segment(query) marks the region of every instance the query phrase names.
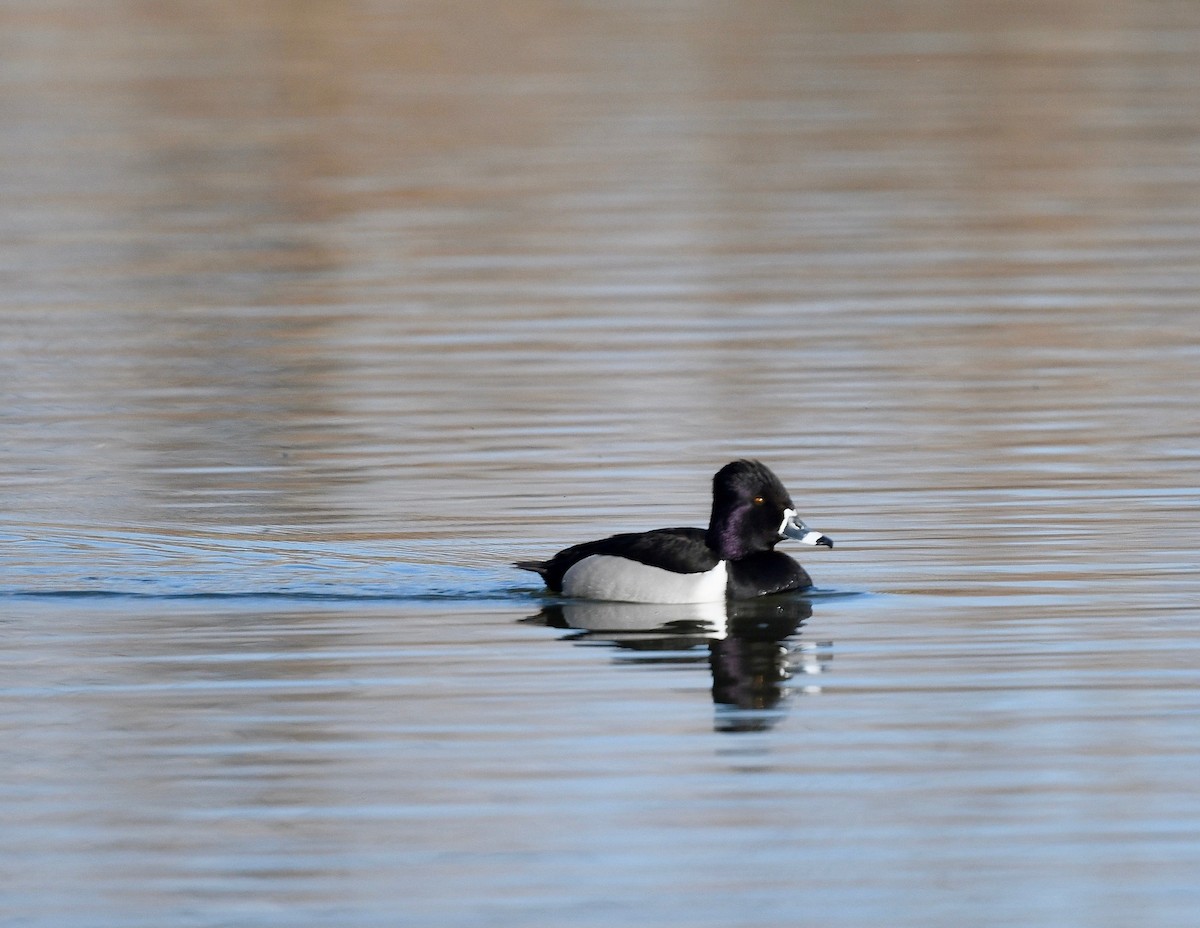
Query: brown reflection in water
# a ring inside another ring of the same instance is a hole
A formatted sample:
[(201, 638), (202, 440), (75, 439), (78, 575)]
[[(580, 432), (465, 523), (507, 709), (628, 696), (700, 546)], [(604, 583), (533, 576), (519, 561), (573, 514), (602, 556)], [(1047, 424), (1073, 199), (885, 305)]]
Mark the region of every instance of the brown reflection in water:
[[(923, 486), (945, 485), (944, 467), (982, 486), (1040, 484), (1094, 452), (1112, 457), (1105, 436), (1124, 426), (1131, 446), (1178, 431), (1176, 408), (1147, 427), (1141, 414), (1195, 373), (1195, 359), (1175, 354), (1197, 277), (1196, 8), (1135, 0), (1103, 5), (1065, 0), (1047, 5), (750, 2), (733, 7), (652, 9), (554, 4), (125, 4), (102, 14), (83, 3), (1, 14), (10, 106), (2, 116), (0, 190), (13, 205), (0, 230), (13, 247), (14, 283), (0, 299), (41, 327), (49, 309), (101, 314), (48, 329), (61, 367), (53, 375), (94, 435), (76, 458), (107, 442), (113, 471), (152, 473), (150, 494), (187, 503), (188, 460), (209, 471), (212, 494), (239, 495), (250, 520), (353, 517), (372, 505), (338, 490), (349, 483), (415, 511), (386, 473), (407, 465), (423, 477), (492, 460), (514, 469), (591, 461), (600, 446), (637, 461), (710, 457), (712, 440), (761, 444), (766, 436), (800, 436), (816, 455), (852, 444), (880, 466), (860, 484), (904, 474)], [(1075, 427), (1073, 461), (1042, 439)], [(99, 382), (131, 378), (107, 404), (95, 399)], [(1137, 378), (1113, 374), (1133, 344)], [(255, 488), (274, 479), (277, 489), (250, 503)], [(28, 360), (5, 358), (23, 378)]]
[[(849, 274), (853, 282), (915, 243), (954, 251), (971, 237), (970, 267), (946, 254), (942, 274), (1008, 277), (1044, 246), (1062, 246), (1062, 235), (1090, 235), (1148, 205), (1169, 206), (1177, 180), (1166, 168), (1188, 153), (1194, 33), (1177, 30), (1185, 10), (1141, 2), (1001, 6), (751, 3), (705, 15), (518, 3), (503, 6), (418, 4), (125, 5), (123, 17), (98, 17), (85, 6), (27, 16), (25, 27), (67, 64), (49, 82), (33, 82), (25, 138), (59, 143), (36, 185), (83, 220), (84, 263), (63, 252), (54, 270), (98, 299), (106, 282), (125, 300), (161, 308), (163, 298), (219, 305), (410, 297), (416, 284), (459, 284), (472, 275), (495, 296), (529, 276), (502, 259), (547, 252), (596, 257), (596, 249), (627, 267), (640, 256), (789, 256), (810, 274), (772, 275), (769, 290), (698, 264), (686, 275), (712, 298), (788, 298)], [(430, 258), (469, 255), (491, 260), (474, 268), (427, 265)], [(11, 39), (32, 72), (41, 74), (51, 57)], [(587, 284), (590, 268), (566, 265), (554, 276)], [(931, 267), (889, 264), (886, 271), (925, 278)], [(18, 139), (5, 146), (32, 160), (41, 147)], [(831, 251), (842, 267), (819, 264)]]

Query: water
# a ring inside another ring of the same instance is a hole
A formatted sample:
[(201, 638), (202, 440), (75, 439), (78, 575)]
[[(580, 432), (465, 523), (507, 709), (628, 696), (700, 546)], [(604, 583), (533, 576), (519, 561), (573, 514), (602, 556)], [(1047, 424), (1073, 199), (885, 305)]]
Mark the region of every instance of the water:
[[(1200, 247), (1200, 8), (1155, 0), (1006, 7), (937, 3), (545, 4), (174, 5), (105, 10), (70, 1), (0, 6), (0, 541), (0, 924), (19, 926), (736, 926), (1193, 926), (1200, 906), (1197, 506)], [(812, 596), (724, 609), (591, 606), (551, 598), (509, 563), (614, 531), (705, 521), (711, 473), (737, 455), (762, 457), (785, 479), (806, 521), (838, 542), (803, 557), (819, 588)]]

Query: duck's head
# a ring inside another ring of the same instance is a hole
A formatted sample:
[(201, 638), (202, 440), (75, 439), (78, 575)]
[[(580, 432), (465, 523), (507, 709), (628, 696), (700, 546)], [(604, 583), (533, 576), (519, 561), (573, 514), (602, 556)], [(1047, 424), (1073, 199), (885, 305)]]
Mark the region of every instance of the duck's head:
[(776, 475), (759, 461), (739, 460), (730, 463), (717, 472), (713, 481), (713, 507), (706, 539), (707, 543), (722, 559), (735, 560), (757, 552), (770, 550), (784, 537), (795, 539), (805, 544), (833, 546), (832, 540), (820, 533), (809, 529), (800, 519), (786, 489)]

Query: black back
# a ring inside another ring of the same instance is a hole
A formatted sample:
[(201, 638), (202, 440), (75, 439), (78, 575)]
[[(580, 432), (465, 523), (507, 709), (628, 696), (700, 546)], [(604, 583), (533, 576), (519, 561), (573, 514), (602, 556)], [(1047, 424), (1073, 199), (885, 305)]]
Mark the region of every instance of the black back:
[(518, 566), (534, 570), (542, 575), (548, 588), (555, 592), (561, 592), (563, 577), (568, 570), (582, 559), (594, 555), (613, 555), (679, 573), (692, 573), (710, 570), (717, 565), (719, 558), (705, 543), (705, 533), (703, 529), (683, 527), (662, 529), (637, 533), (625, 533), (568, 547), (544, 562), (521, 562)]

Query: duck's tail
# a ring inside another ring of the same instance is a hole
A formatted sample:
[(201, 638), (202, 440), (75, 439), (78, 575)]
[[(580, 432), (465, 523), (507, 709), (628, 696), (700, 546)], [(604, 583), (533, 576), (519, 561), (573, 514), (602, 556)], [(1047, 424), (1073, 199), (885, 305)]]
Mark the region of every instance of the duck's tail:
[(514, 566), (521, 569), (536, 572), (544, 578), (549, 568), (548, 562), (543, 561), (525, 560), (514, 562)]

